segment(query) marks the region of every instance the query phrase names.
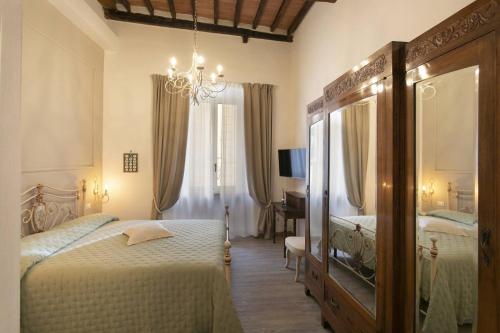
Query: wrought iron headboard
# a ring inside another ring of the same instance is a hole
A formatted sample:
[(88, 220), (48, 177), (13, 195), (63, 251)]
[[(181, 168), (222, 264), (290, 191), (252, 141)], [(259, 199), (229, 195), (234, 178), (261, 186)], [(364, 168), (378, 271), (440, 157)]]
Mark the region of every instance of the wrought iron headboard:
[(448, 201), (449, 209), (467, 213), (471, 213), (471, 214), (475, 212), (475, 195), (474, 190), (469, 188), (453, 187), (451, 182), (448, 182)]
[(31, 187), (21, 193), (21, 213), (22, 229), (21, 236), (28, 234), (46, 231), (57, 225), (83, 215), (86, 186), (85, 180), (83, 180), (81, 188), (62, 189), (40, 184)]

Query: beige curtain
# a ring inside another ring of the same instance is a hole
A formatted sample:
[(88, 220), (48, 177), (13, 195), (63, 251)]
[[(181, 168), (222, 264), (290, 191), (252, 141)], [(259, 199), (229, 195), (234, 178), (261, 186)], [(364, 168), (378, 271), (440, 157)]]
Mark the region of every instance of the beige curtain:
[(158, 75), (152, 75), (154, 92), (153, 99), (153, 196), (152, 219), (157, 219), (161, 218), (161, 212), (168, 209), (174, 205), (179, 198), (184, 170), (186, 152), (189, 114), (189, 97), (183, 97), (179, 94), (173, 94), (169, 93), (165, 90), (166, 76)]
[(364, 215), (365, 201), (365, 188), (367, 171), (369, 136), (369, 103), (360, 103), (348, 107), (341, 112), (342, 124), (342, 138), (343, 158), (346, 190), (348, 199), (351, 205), (357, 208), (359, 215)]
[(258, 228), (259, 236), (270, 237), (271, 221), (272, 216), (271, 203), (271, 172), (272, 150), (272, 124), (273, 102), (273, 94), (274, 86), (265, 84), (255, 84), (243, 83), (244, 93), (244, 115), (245, 143), (248, 185), (250, 195), (253, 199), (261, 208), (258, 221)]

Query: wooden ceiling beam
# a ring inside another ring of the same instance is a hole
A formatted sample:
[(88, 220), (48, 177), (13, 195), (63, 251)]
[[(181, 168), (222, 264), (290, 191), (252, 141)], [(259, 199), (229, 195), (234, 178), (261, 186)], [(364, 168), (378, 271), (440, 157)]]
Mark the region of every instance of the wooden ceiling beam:
[(304, 4), (297, 15), (292, 22), (287, 31), (288, 36), (293, 35), (293, 34), (297, 29), (309, 11), (313, 5), (315, 1), (311, 0), (305, 0)]
[(271, 32), (274, 32), (279, 25), (283, 17), (283, 16), (291, 1), (292, 0), (282, 0), (282, 2), (278, 11), (271, 26)]
[(131, 12), (131, 6), (128, 0), (119, 0), (129, 13)]
[[(104, 11), (106, 19), (128, 22), (183, 29), (193, 30), (193, 22), (189, 20), (184, 20), (178, 19), (174, 20), (170, 18), (161, 16), (154, 16), (138, 13), (132, 13), (105, 8)], [(198, 22), (198, 30), (206, 32), (238, 36), (242, 37), (243, 41), (248, 41), (249, 38), (265, 39), (274, 41), (289, 42), (293, 42), (293, 37), (282, 34), (276, 34), (257, 31), (249, 29), (240, 28), (236, 28), (229, 26), (210, 24), (211, 23)]]
[(116, 9), (116, 0), (98, 0), (98, 1), (104, 9), (105, 8)]
[(259, 5), (254, 18), (252, 28), (255, 29), (257, 28), (260, 22), (263, 12), (265, 6), (267, 2), (267, 0), (260, 0)]
[(150, 0), (143, 0), (144, 3), (150, 14), (151, 15), (153, 16), (154, 14), (154, 8)]
[(214, 0), (214, 24), (216, 25), (218, 24), (219, 14), (219, 0)]
[(173, 0), (169, 0), (167, 1), (168, 3), (169, 9), (172, 19), (176, 20), (176, 12), (175, 5)]
[(243, 1), (244, 0), (237, 0), (236, 2), (234, 15), (233, 24), (234, 27), (237, 28), (240, 22), (241, 12)]

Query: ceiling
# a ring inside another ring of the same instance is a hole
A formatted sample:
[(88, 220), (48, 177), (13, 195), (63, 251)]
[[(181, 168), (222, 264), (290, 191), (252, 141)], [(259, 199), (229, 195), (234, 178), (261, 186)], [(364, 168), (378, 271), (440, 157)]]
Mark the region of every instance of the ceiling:
[[(245, 43), (251, 38), (256, 38), (287, 42), (292, 42), (294, 33), (308, 12), (315, 2), (326, 2), (333, 3), (337, 0), (197, 0), (197, 10), (199, 21), (198, 30), (202, 31), (240, 36)], [(194, 0), (98, 0), (103, 7), (106, 19), (185, 29), (193, 29), (193, 12)]]

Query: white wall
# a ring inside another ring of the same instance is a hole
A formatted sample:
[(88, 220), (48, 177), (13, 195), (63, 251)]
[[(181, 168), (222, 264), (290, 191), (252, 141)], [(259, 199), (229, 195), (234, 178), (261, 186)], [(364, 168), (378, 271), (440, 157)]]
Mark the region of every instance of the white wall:
[(22, 152), (23, 189), (39, 183), (59, 187), (70, 188), (81, 184), (81, 179), (87, 179), (88, 185), (86, 213), (100, 211), (100, 202), (93, 199), (92, 192), (94, 179), (100, 180), (102, 169), (102, 104), (104, 51), (46, 0), (23, 0), (22, 113), (22, 135), (23, 139)]
[(20, 172), (20, 158), (21, 139), (20, 135), (21, 109), (20, 104), (21, 78), (21, 4), (17, 0), (0, 0), (0, 152), (3, 158), (0, 164), (0, 290), (0, 333), (15, 333), (19, 332), (20, 299), (19, 292), (20, 285), (19, 250), (20, 218), (19, 197), (21, 177)]
[[(338, 2), (334, 4), (319, 3), (315, 5), (302, 24), (292, 44), (253, 40), (244, 45), (238, 37), (200, 33), (200, 49), (207, 59), (209, 67), (221, 62), (225, 66), (227, 77), (230, 81), (271, 83), (277, 85), (273, 161), (274, 199), (279, 200), (282, 188), (304, 190), (304, 182), (279, 178), (277, 168), (277, 148), (305, 147), (305, 108), (308, 103), (320, 96), (325, 85), (372, 53), (392, 40), (409, 41), (468, 4), (472, 0), (412, 1), (383, 0), (375, 2), (353, 0)], [(123, 218), (147, 218), (150, 212), (152, 187), (151, 120), (152, 85), (150, 75), (154, 73), (164, 73), (169, 58), (174, 55), (181, 61), (180, 67), (186, 66), (191, 53), (192, 32), (109, 21), (110, 26), (119, 38), (119, 51), (105, 56), (104, 111), (104, 181), (110, 186), (111, 200), (102, 208)], [(139, 174), (123, 174), (122, 169), (122, 154), (131, 150), (139, 152)]]
[[(111, 27), (119, 37), (119, 48), (117, 52), (105, 55), (104, 102), (104, 164), (103, 177), (110, 190), (110, 201), (102, 207), (105, 212), (116, 214), (121, 218), (149, 218), (152, 199), (152, 86), (151, 74), (157, 73), (164, 74), (170, 57), (175, 55), (179, 62), (179, 69), (188, 68), (192, 52), (192, 31), (170, 29), (119, 22), (110, 22)], [(278, 177), (277, 159), (277, 148), (303, 146), (297, 139), (296, 131), (301, 113), (294, 112), (291, 95), (290, 68), (289, 53), (291, 48), (290, 44), (250, 39), (249, 44), (243, 44), (241, 38), (215, 34), (199, 33), (199, 51), (206, 57), (207, 68), (212, 69), (219, 63), (224, 65), (227, 80), (235, 82), (250, 82), (267, 83), (276, 85), (276, 110), (274, 120), (274, 133), (273, 172), (275, 183), (275, 199), (280, 198), (280, 187), (294, 189), (302, 182), (283, 179)], [(139, 173), (123, 173), (122, 159), (124, 153), (132, 150), (139, 153)]]
[(302, 121), (298, 121), (299, 127), (295, 130), (300, 136), (298, 144), (305, 142), (306, 128), (305, 130), (306, 105), (323, 94), (323, 87), (354, 66), (358, 64), (368, 56), (391, 41), (409, 41), (445, 19), (472, 2), (471, 0), (422, 0), (418, 1), (410, 0), (382, 0), (376, 1), (351, 0), (339, 1), (335, 4), (321, 3), (316, 3), (306, 17), (296, 34), (292, 48), (291, 71), (292, 82), (296, 83), (295, 91), (294, 112), (299, 112)]

